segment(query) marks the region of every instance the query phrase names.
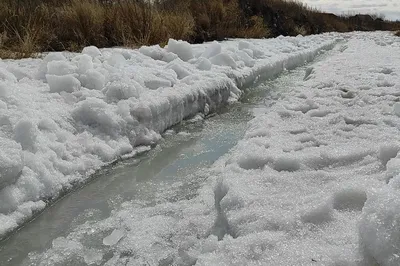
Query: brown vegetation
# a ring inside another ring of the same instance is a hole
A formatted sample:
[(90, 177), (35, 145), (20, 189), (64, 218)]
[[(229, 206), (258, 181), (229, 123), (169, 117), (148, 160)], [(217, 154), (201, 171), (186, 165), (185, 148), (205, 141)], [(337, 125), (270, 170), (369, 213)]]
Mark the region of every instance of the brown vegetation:
[(356, 15), (351, 17), (339, 17), (332, 14), (323, 13), (310, 8), (299, 2), (280, 0), (158, 0), (154, 1), (140, 0), (1, 0), (0, 5), (0, 58), (14, 58), (30, 56), (37, 52), (45, 51), (78, 50), (87, 45), (94, 45), (100, 47), (123, 46), (134, 46), (166, 43), (169, 38), (181, 39), (191, 42), (200, 42), (214, 40), (220, 40), (230, 37), (259, 38), (282, 35), (315, 34), (330, 31), (336, 31), (343, 32), (355, 30), (391, 30), (395, 25), (376, 17)]

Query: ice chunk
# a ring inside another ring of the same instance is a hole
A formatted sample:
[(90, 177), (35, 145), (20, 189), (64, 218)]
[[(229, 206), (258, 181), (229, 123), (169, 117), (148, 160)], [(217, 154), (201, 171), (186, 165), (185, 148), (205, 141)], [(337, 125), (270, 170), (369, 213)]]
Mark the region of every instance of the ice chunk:
[(126, 83), (119, 81), (113, 81), (106, 86), (103, 92), (104, 92), (106, 96), (109, 101), (118, 101), (123, 99), (127, 99), (131, 97), (139, 97), (140, 86), (141, 85), (135, 82)]
[(221, 53), (211, 58), (210, 59), (211, 63), (215, 65), (226, 66), (228, 66), (234, 69), (238, 68), (237, 67), (237, 65), (233, 58), (228, 54), (226, 53)]
[(61, 76), (65, 75), (72, 74), (76, 71), (76, 66), (71, 63), (68, 61), (52, 61), (47, 64), (47, 74)]
[(143, 46), (139, 48), (139, 52), (155, 60), (160, 60), (162, 59), (165, 52), (159, 45), (154, 45), (156, 46)]
[(50, 53), (47, 55), (45, 57), (41, 63), (38, 70), (37, 75), (36, 73), (37, 78), (41, 79), (45, 79), (45, 75), (47, 74), (48, 67), (48, 63), (54, 61), (66, 61), (66, 59), (62, 53), (57, 52), (55, 53)]
[(245, 41), (239, 41), (238, 46), (239, 50), (248, 49), (250, 49), (251, 48), (251, 44), (249, 42)]
[(108, 236), (103, 239), (103, 244), (107, 246), (112, 246), (118, 243), (125, 235), (126, 234), (122, 231), (117, 229), (114, 229), (112, 233)]
[(175, 54), (170, 52), (166, 52), (162, 57), (162, 59), (161, 60), (166, 62), (170, 62), (178, 58), (180, 58)]
[(90, 56), (94, 58), (94, 57), (101, 56), (102, 54), (101, 52), (97, 47), (93, 46), (89, 46), (84, 48), (83, 47), (82, 54), (90, 55), (88, 56)]
[(71, 93), (80, 89), (81, 85), (80, 81), (77, 79), (72, 75), (57, 76), (55, 75), (46, 75), (46, 78), (50, 88), (50, 92), (61, 92), (63, 91)]
[(21, 144), (22, 148), (25, 150), (32, 150), (37, 137), (37, 129), (30, 119), (24, 118), (17, 122), (17, 123), (14, 129), (14, 140)]
[(11, 183), (15, 182), (20, 172), (22, 171), (23, 165), (21, 154), (22, 150), (21, 149), (21, 145), (12, 140), (3, 138), (0, 137), (0, 148), (1, 146), (0, 153), (0, 189), (7, 185), (11, 184)]
[(221, 44), (220, 44), (216, 41), (215, 41), (211, 43), (202, 54), (201, 57), (208, 58), (214, 57), (215, 56), (220, 53), (221, 53), (222, 49)]
[(400, 146), (397, 144), (385, 144), (387, 145), (383, 145), (380, 147), (378, 156), (382, 164), (382, 165), (386, 166), (387, 163), (390, 159), (395, 158), (400, 150)]
[(202, 57), (198, 59), (196, 63), (196, 67), (200, 70), (208, 71), (211, 70), (212, 66), (212, 63), (206, 58), (202, 58)]
[(185, 77), (190, 75), (191, 73), (180, 64), (173, 62), (169, 64), (165, 67), (171, 69), (176, 72), (178, 78), (181, 79), (185, 78)]
[(104, 88), (106, 81), (106, 79), (104, 75), (100, 72), (94, 69), (88, 69), (85, 74), (80, 77), (80, 80), (83, 86), (89, 89), (91, 89), (100, 90)]
[(112, 66), (117, 67), (119, 67), (123, 65), (126, 61), (125, 57), (121, 54), (116, 52), (112, 54), (110, 58), (107, 59), (107, 63)]
[(58, 126), (53, 119), (49, 118), (44, 118), (40, 120), (38, 124), (38, 129), (41, 130), (45, 130), (53, 132), (57, 130), (58, 128)]
[(172, 83), (168, 80), (163, 79), (155, 77), (145, 81), (145, 86), (150, 89), (155, 90), (161, 87), (171, 87), (172, 85)]
[(396, 115), (400, 117), (400, 103), (396, 102), (393, 107), (393, 110)]
[(386, 175), (388, 179), (389, 179), (399, 174), (400, 174), (400, 158), (393, 158), (389, 160), (386, 165)]
[[(368, 197), (364, 207), (359, 225), (359, 229), (360, 247), (363, 253), (365, 262), (368, 263), (373, 263), (377, 265), (400, 265), (400, 204), (399, 189), (390, 185), (381, 191)], [(399, 182), (400, 176), (397, 176), (394, 181)]]
[(242, 60), (245, 64), (245, 65), (249, 67), (253, 67), (255, 64), (255, 60), (249, 56), (246, 52), (242, 51), (238, 51), (237, 54), (241, 61)]
[(8, 86), (6, 82), (0, 81), (0, 97), (6, 97), (8, 94), (8, 90), (7, 88)]
[(346, 210), (353, 211), (351, 210), (361, 211), (367, 199), (367, 195), (365, 191), (363, 189), (357, 188), (348, 188), (340, 190), (333, 195), (333, 208), (337, 210)]
[(20, 80), (26, 77), (30, 79), (32, 78), (32, 76), (20, 67), (14, 66), (9, 65), (8, 67), (7, 65), (7, 70), (11, 73), (19, 80)]
[(316, 207), (311, 208), (301, 215), (301, 218), (302, 222), (307, 223), (311, 223), (317, 225), (325, 223), (330, 221), (333, 220), (333, 212), (332, 205), (330, 204), (325, 203)]
[(77, 107), (73, 110), (72, 115), (75, 120), (80, 122), (91, 127), (98, 129), (102, 132), (112, 135), (113, 134), (120, 129), (116, 115), (111, 111), (108, 104), (101, 99), (89, 97), (85, 100), (79, 103)]
[(296, 171), (300, 169), (300, 163), (296, 158), (288, 156), (281, 156), (274, 161), (273, 165), (273, 169), (277, 171), (287, 171), (292, 172)]
[(171, 39), (169, 39), (167, 49), (168, 52), (171, 52), (175, 54), (181, 59), (184, 61), (187, 61), (193, 58), (193, 53), (191, 45), (187, 42), (183, 41), (178, 41)]
[(103, 255), (101, 252), (101, 251), (94, 249), (85, 249), (84, 252), (83, 256), (84, 260), (87, 265), (99, 265), (102, 260), (103, 256)]
[[(0, 100), (0, 109), (7, 109), (7, 105), (4, 101)], [(0, 124), (1, 126), (1, 121)]]
[(7, 69), (3, 68), (0, 67), (0, 80), (8, 81), (13, 82), (17, 82), (17, 78), (10, 72)]
[(86, 54), (82, 54), (84, 55), (80, 55), (74, 58), (76, 61), (76, 59), (78, 60), (77, 64), (78, 66), (78, 70), (77, 70), (79, 74), (85, 74), (88, 70), (93, 69), (93, 62), (92, 57)]

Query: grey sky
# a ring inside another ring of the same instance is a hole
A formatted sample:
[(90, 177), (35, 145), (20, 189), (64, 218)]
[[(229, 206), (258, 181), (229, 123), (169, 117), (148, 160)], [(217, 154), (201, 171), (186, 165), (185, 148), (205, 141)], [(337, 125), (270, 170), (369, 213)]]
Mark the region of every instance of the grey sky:
[(358, 13), (362, 13), (383, 14), (387, 19), (396, 20), (400, 20), (400, 0), (299, 0), (301, 1), (309, 5), (309, 6), (316, 7), (321, 10), (331, 12), (336, 14), (351, 13), (349, 14)]

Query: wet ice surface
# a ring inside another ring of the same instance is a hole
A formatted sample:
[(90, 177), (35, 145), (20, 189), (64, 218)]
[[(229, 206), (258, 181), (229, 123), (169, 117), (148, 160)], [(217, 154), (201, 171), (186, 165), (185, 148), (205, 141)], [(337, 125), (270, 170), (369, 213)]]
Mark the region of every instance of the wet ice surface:
[[(244, 136), (233, 149), (216, 161), (211, 168), (199, 171), (205, 178), (192, 197), (155, 202), (132, 200), (123, 203), (105, 219), (84, 222), (67, 234), (53, 240), (52, 247), (45, 252), (31, 253), (29, 260), (35, 264), (44, 265), (86, 264), (121, 265), (379, 265), (399, 265), (399, 244), (398, 239), (400, 226), (399, 211), (399, 133), (400, 125), (397, 111), (400, 65), (400, 40), (385, 33), (351, 33), (345, 44), (338, 46), (330, 56), (291, 77), (293, 83), (276, 103), (255, 108), (256, 117), (248, 123)], [(106, 246), (102, 243), (116, 229), (123, 235), (115, 245)]]

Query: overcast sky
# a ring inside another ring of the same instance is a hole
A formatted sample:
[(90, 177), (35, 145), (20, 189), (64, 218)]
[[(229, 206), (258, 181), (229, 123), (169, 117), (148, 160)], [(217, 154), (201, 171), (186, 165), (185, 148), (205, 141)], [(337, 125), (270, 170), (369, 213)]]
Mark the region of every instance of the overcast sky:
[(400, 20), (400, 0), (299, 0), (307, 4), (310, 6), (319, 8), (321, 10), (331, 12), (336, 14), (349, 13), (363, 13), (384, 14), (387, 19), (396, 20)]

